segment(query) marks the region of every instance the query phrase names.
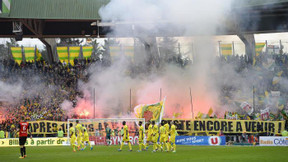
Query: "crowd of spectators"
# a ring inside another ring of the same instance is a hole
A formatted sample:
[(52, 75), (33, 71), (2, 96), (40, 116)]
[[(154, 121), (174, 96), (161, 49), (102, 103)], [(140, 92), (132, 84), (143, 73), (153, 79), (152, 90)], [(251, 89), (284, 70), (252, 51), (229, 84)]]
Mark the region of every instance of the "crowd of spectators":
[[(0, 79), (3, 83), (19, 83), (24, 89), (21, 90), (19, 96), (20, 100), (15, 100), (15, 103), (6, 105), (5, 106), (4, 118), (7, 120), (2, 121), (1, 128), (11, 132), (15, 132), (17, 126), (16, 125), (22, 116), (27, 117), (27, 120), (33, 121), (42, 120), (48, 120), (65, 121), (69, 118), (63, 109), (62, 109), (60, 104), (65, 100), (70, 100), (75, 107), (77, 103), (76, 97), (83, 97), (82, 93), (78, 88), (78, 79), (87, 82), (89, 78), (88, 67), (96, 62), (102, 62), (102, 60), (75, 60), (75, 66), (65, 63), (64, 64), (60, 62), (52, 64), (48, 64), (43, 61), (39, 61), (31, 63), (23, 62), (19, 65), (12, 60), (4, 60), (0, 65), (1, 70)], [(239, 74), (251, 71), (258, 71), (260, 76), (265, 78), (261, 84), (255, 85), (258, 90), (256, 96), (265, 95), (265, 92), (276, 91), (280, 91), (282, 99), (287, 102), (288, 90), (284, 88), (279, 84), (273, 84), (274, 76), (281, 77), (284, 79), (288, 79), (288, 55), (284, 54), (280, 55), (267, 55), (263, 53), (253, 60), (253, 64), (249, 63), (246, 56), (222, 56), (218, 57), (218, 63), (221, 65), (231, 64)], [(221, 101), (225, 104), (233, 91), (237, 91), (237, 87), (231, 87), (222, 84), (222, 97)], [(193, 65), (192, 61), (186, 58), (184, 60), (180, 57), (175, 57), (170, 61), (183, 67)], [(131, 68), (131, 75), (135, 75), (134, 68)], [(105, 65), (103, 66), (109, 66), (109, 64), (104, 61)], [(261, 106), (260, 102), (256, 106)], [(281, 76), (277, 75), (281, 72)]]
[(76, 107), (76, 97), (81, 97), (82, 95), (77, 86), (77, 82), (80, 78), (83, 81), (87, 81), (88, 77), (87, 68), (95, 61), (85, 60), (76, 61), (75, 67), (64, 63), (46, 64), (45, 61), (38, 61), (34, 63), (23, 62), (19, 65), (12, 60), (6, 61), (5, 59), (0, 66), (1, 67), (0, 80), (3, 83), (11, 84), (12, 83), (15, 85), (20, 84), (21, 89), (11, 89), (12, 96), (1, 94), (4, 98), (8, 99), (12, 97), (16, 97), (14, 103), (2, 101), (2, 105), (5, 109), (1, 116), (7, 120), (1, 121), (1, 128), (11, 132), (15, 132), (20, 119), (23, 116), (29, 121), (47, 120), (62, 121), (66, 121), (68, 117), (67, 115), (61, 107), (61, 103), (65, 100), (70, 100)]

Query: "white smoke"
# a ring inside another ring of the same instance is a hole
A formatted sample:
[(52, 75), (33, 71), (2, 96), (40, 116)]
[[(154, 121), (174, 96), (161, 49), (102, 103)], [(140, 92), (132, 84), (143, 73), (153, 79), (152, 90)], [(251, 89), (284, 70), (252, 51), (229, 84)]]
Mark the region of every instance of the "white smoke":
[[(143, 63), (138, 66), (131, 66), (129, 62), (124, 58), (113, 62), (111, 66), (107, 68), (102, 68), (96, 65), (89, 68), (89, 73), (90, 77), (88, 82), (79, 84), (82, 91), (90, 94), (95, 89), (96, 93), (95, 97), (96, 103), (96, 117), (103, 117), (120, 116), (134, 110), (130, 109), (139, 104), (150, 104), (160, 101), (160, 88), (162, 91), (162, 99), (167, 96), (165, 111), (165, 117), (172, 117), (174, 113), (182, 113), (182, 117), (191, 117), (191, 108), (189, 87), (192, 91), (193, 105), (195, 114), (199, 111), (206, 113), (210, 107), (219, 112), (233, 109), (232, 104), (226, 105), (221, 105), (221, 99), (220, 94), (223, 93), (223, 86), (240, 89), (243, 93), (239, 94), (236, 91), (230, 90), (232, 98), (230, 99), (250, 98), (253, 85), (257, 85), (259, 75), (253, 71), (249, 71), (239, 74), (233, 63), (225, 65), (219, 65), (219, 60), (216, 59), (217, 54), (216, 49), (217, 44), (214, 44), (212, 37), (216, 34), (217, 30), (222, 27), (231, 11), (232, 0), (224, 0), (220, 1), (210, 0), (137, 0), (111, 0), (111, 2), (101, 8), (99, 12), (102, 22), (110, 22), (114, 23), (113, 30), (107, 37), (116, 37), (126, 35), (133, 37), (143, 43), (147, 43), (151, 46), (158, 47), (159, 41), (158, 36), (182, 36), (189, 40), (191, 35), (202, 35), (193, 38), (196, 55), (193, 59), (193, 65), (182, 68), (174, 64), (162, 64), (158, 67), (154, 65), (142, 66), (146, 60), (138, 60), (134, 62)], [(132, 104), (130, 108), (130, 89), (132, 93), (131, 100)], [(93, 105), (93, 96), (91, 96), (90, 101)], [(134, 72), (137, 71), (133, 76), (129, 75)], [(157, 42), (153, 41), (154, 37)], [(81, 107), (80, 103), (77, 107)]]

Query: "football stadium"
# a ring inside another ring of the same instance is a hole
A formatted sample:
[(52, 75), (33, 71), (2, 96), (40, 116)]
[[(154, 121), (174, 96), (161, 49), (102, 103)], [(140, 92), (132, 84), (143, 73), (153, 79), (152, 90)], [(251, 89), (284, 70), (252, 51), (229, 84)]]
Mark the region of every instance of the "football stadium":
[(113, 161), (152, 161), (285, 161), (288, 148), (288, 0), (129, 0), (0, 0), (0, 162), (15, 161)]

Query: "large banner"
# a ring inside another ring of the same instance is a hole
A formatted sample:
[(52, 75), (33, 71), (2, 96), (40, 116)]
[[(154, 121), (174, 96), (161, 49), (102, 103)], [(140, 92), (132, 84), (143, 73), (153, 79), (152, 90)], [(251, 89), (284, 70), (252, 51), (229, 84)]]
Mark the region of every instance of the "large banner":
[[(61, 128), (66, 135), (67, 131), (67, 122), (63, 122), (53, 121), (41, 120), (43, 121), (29, 121), (29, 126), (31, 129), (31, 133), (34, 134), (56, 134), (59, 128)], [(92, 122), (88, 120), (86, 121), (79, 121), (87, 128), (87, 132), (91, 135), (98, 136), (102, 136), (106, 135), (105, 132), (105, 124), (109, 124), (110, 130), (111, 128), (114, 132), (115, 136), (120, 133), (122, 125), (122, 121), (109, 121), (109, 122), (103, 119), (96, 122)], [(127, 127), (128, 125), (130, 131), (130, 135), (134, 135), (135, 134), (138, 127), (135, 122), (127, 121)], [(75, 127), (76, 123), (72, 122)], [(53, 129), (56, 127), (58, 129)]]
[[(195, 135), (195, 133), (199, 135), (217, 135), (221, 130), (225, 133), (244, 133), (242, 132), (251, 133), (260, 133), (267, 132), (275, 134), (280, 134), (284, 129), (285, 121), (267, 121), (245, 120), (238, 120), (216, 119), (203, 119), (195, 120), (175, 119), (163, 118), (164, 122), (169, 122), (174, 121), (175, 125), (176, 125), (177, 131), (183, 134)], [(33, 121), (29, 122), (30, 127), (33, 134), (50, 134), (57, 133), (52, 129), (57, 126), (57, 131), (60, 127), (66, 134), (67, 122), (49, 121), (44, 120), (42, 121)], [(90, 122), (89, 123), (89, 119), (86, 123), (83, 123), (87, 129), (88, 133), (93, 133), (100, 130), (100, 137), (102, 130), (103, 132), (105, 127), (104, 124), (104, 120), (96, 123)], [(121, 123), (117, 122), (113, 122), (109, 124), (112, 128), (116, 129), (117, 127), (121, 128)], [(129, 130), (136, 130), (138, 125), (134, 124), (129, 126)]]
[(281, 134), (281, 133), (284, 129), (285, 125), (285, 121), (267, 121), (245, 120), (238, 120), (216, 119), (205, 119), (195, 120), (175, 119), (170, 119), (164, 118), (163, 120), (167, 122), (174, 121), (175, 124), (178, 132), (191, 133), (204, 132), (208, 132), (218, 134), (222, 129), (223, 133), (244, 133), (242, 132), (251, 133), (258, 133), (269, 132), (275, 134)]
[(226, 144), (226, 140), (225, 136), (176, 136), (176, 145), (213, 145), (215, 146), (220, 145), (224, 145)]
[[(50, 134), (57, 133), (58, 129), (60, 128), (62, 129), (64, 133), (66, 133), (67, 123), (68, 122), (51, 121), (41, 120), (43, 121), (29, 121), (28, 124), (29, 122), (29, 126), (31, 129), (31, 133), (34, 134)], [(55, 127), (57, 127), (57, 131), (53, 131), (54, 126)]]
[(284, 137), (270, 136), (260, 136), (259, 145), (262, 146), (288, 146), (288, 137)]
[[(27, 140), (25, 146), (58, 146), (65, 145), (66, 141), (67, 143), (67, 138), (31, 138), (33, 139), (27, 138)], [(19, 146), (19, 138), (10, 138), (6, 139), (0, 139), (0, 147), (4, 147)]]
[[(95, 145), (107, 145), (106, 138), (106, 136), (90, 136), (90, 141), (94, 141)], [(120, 145), (122, 141), (123, 137), (121, 136), (111, 136), (111, 141), (110, 145)], [(129, 140), (132, 145), (134, 145), (138, 144), (138, 136), (129, 136)], [(146, 141), (146, 138), (143, 140)]]

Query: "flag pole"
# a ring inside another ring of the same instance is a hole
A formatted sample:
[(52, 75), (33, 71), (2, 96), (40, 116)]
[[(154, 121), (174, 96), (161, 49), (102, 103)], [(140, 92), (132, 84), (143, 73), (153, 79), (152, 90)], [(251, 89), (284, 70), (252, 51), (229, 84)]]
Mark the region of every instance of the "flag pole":
[(253, 84), (253, 109), (256, 110), (255, 105), (255, 89)]
[(94, 119), (96, 115), (96, 113), (95, 115), (96, 103), (96, 90), (95, 87), (93, 92), (94, 106)]
[(192, 96), (191, 87), (189, 87), (190, 91), (190, 99), (191, 107), (191, 111), (192, 119), (194, 119), (194, 115), (193, 104)]
[(162, 98), (162, 88), (160, 88), (160, 102)]
[(132, 101), (131, 94), (132, 96), (131, 88), (130, 89), (130, 112), (132, 115)]

